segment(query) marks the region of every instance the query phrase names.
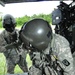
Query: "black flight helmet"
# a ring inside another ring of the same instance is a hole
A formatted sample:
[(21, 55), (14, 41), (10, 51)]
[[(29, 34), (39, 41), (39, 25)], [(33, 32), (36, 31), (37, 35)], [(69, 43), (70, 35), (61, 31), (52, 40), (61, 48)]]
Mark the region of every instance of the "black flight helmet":
[(52, 13), (52, 24), (54, 25), (59, 24), (62, 20), (62, 13), (60, 9), (55, 9)]
[(21, 30), (20, 36), (22, 41), (24, 42), (24, 44), (30, 48), (32, 47), (37, 49), (39, 51), (45, 50), (48, 46), (48, 45), (51, 41), (52, 37), (52, 31), (51, 27), (47, 21), (39, 18), (40, 19), (35, 19), (31, 20), (24, 25), (23, 26)]
[(11, 15), (10, 14), (6, 14), (3, 18), (2, 22), (3, 24), (3, 28), (4, 28), (9, 32), (13, 32), (15, 28), (16, 24), (15, 18)]

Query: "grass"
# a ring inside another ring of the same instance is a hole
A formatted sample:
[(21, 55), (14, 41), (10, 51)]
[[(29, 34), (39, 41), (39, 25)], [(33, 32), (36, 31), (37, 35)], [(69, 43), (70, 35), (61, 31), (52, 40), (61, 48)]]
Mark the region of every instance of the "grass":
[[(4, 53), (0, 53), (0, 75), (2, 75), (6, 74), (6, 70), (7, 72), (6, 67), (6, 60), (4, 55), (2, 54)], [(28, 54), (27, 53), (27, 57), (26, 60), (28, 64), (27, 63), (28, 67), (30, 67), (32, 63)], [(19, 67), (17, 64), (14, 71), (16, 73), (23, 73), (23, 72)]]

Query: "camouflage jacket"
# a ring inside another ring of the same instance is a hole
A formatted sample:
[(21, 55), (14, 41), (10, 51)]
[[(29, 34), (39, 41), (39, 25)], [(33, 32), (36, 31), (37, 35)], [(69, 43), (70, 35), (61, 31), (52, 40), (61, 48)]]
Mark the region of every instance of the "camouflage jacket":
[[(74, 72), (75, 74), (74, 70), (73, 59), (71, 52), (70, 46), (68, 41), (63, 37), (57, 34), (53, 34), (53, 38), (51, 44), (49, 44), (47, 48), (46, 47), (46, 51), (45, 49), (43, 53), (44, 53), (45, 56), (45, 54), (48, 55), (48, 58), (46, 55), (46, 60), (47, 58), (49, 63), (50, 61), (50, 64), (47, 68), (47, 65), (43, 68), (45, 72), (46, 75), (71, 75), (75, 75)], [(43, 61), (41, 61), (40, 56), (41, 55), (35, 56), (34, 57), (33, 59), (35, 59), (36, 57), (35, 64), (33, 64), (29, 71), (29, 74), (32, 75), (42, 75), (42, 72), (40, 72), (39, 68), (38, 68), (34, 65), (38, 65), (39, 67), (39, 65), (45, 63), (43, 64), (47, 64)], [(63, 74), (60, 72), (62, 74), (58, 74), (56, 68), (59, 70), (63, 69)], [(54, 64), (52, 63), (52, 66), (51, 63), (52, 62), (55, 62)], [(57, 66), (56, 67), (54, 66), (56, 63)], [(30, 58), (32, 56), (31, 54)], [(51, 54), (50, 52), (51, 49)], [(60, 69), (59, 67), (60, 65)], [(49, 56), (50, 55), (50, 58)], [(41, 63), (42, 62), (44, 63)], [(50, 73), (52, 74), (49, 74)]]
[(61, 67), (64, 71), (64, 75), (75, 75), (74, 72), (75, 74), (74, 70), (73, 59), (71, 52), (70, 46), (67, 40), (63, 37), (57, 34), (53, 34), (53, 39), (51, 45), (53, 54), (58, 61), (57, 61)]
[[(11, 40), (12, 36), (13, 35), (9, 34), (10, 33), (5, 30), (3, 30), (3, 31), (0, 35), (0, 52), (4, 53), (4, 54), (6, 58), (6, 59), (10, 59), (15, 63), (17, 63), (18, 62), (20, 58), (18, 52), (16, 51), (18, 51), (16, 47), (14, 47), (10, 49), (6, 49), (5, 47), (8, 43), (9, 44), (13, 42)], [(16, 28), (15, 31), (17, 34), (17, 40), (19, 36), (18, 30)]]

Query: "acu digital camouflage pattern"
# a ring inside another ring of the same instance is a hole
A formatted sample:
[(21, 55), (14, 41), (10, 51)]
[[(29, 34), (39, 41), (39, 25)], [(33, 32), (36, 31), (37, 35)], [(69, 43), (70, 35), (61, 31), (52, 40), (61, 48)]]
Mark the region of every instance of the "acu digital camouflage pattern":
[[(53, 38), (52, 43), (53, 43), (52, 48), (53, 54), (57, 57), (58, 61), (58, 62), (63, 69), (64, 71), (64, 75), (75, 75), (74, 73), (75, 73), (74, 69), (73, 58), (71, 53), (70, 46), (67, 40), (63, 37), (57, 34), (52, 35), (55, 37)], [(64, 64), (63, 62), (64, 60)]]
[[(53, 34), (53, 37), (51, 45), (47, 46), (49, 47), (43, 52), (46, 53), (47, 53), (51, 46), (52, 48), (52, 53), (51, 58), (54, 62), (57, 58), (57, 62), (64, 71), (63, 74), (58, 74), (61, 75), (74, 75), (75, 71), (74, 70), (73, 58), (71, 52), (68, 41), (63, 37), (57, 34)], [(37, 64), (39, 64), (40, 63), (41, 65), (41, 59), (37, 59), (41, 56), (35, 57), (37, 56), (35, 56), (33, 59), (36, 57), (36, 61), (37, 61), (36, 64), (34, 64), (30, 67), (29, 71), (29, 75), (43, 75), (42, 69), (35, 66)], [(45, 65), (44, 70), (46, 75), (58, 75), (57, 71), (54, 70), (56, 69), (49, 67), (51, 66), (46, 67)], [(45, 60), (43, 63), (46, 64)], [(59, 66), (56, 67), (59, 68)]]
[[(57, 34), (53, 34), (53, 37), (51, 45), (52, 49), (52, 53), (51, 58), (54, 62), (57, 58), (57, 62), (64, 71), (63, 74), (59, 74), (62, 75), (75, 75), (74, 72), (75, 74), (74, 68), (73, 59), (69, 45), (68, 41), (63, 37)], [(42, 75), (43, 74), (41, 69), (35, 67), (36, 63), (34, 66), (33, 64), (29, 70), (29, 75)], [(54, 75), (58, 75), (57, 71), (56, 71), (52, 68), (49, 66), (48, 67), (44, 67), (46, 75)], [(48, 50), (47, 48), (44, 52), (45, 54), (50, 48), (50, 46)], [(41, 60), (40, 61), (38, 60), (35, 61), (39, 61), (40, 64)], [(50, 69), (51, 74), (49, 72)], [(56, 67), (59, 68), (59, 66)], [(46, 50), (47, 50), (47, 51), (46, 52)], [(54, 58), (54, 56), (55, 56), (55, 57)], [(34, 56), (34, 58), (35, 58), (35, 57)], [(37, 58), (36, 57), (36, 59), (37, 59)], [(48, 71), (48, 69), (49, 69), (49, 70)]]
[[(9, 44), (12, 43), (10, 39), (11, 38), (11, 34), (9, 34), (9, 31), (8, 33), (5, 29), (0, 35), (0, 52), (4, 53), (5, 57), (6, 57), (7, 67), (7, 72), (10, 73), (14, 73), (14, 69), (17, 63), (23, 71), (26, 72), (27, 70), (26, 56), (26, 52), (22, 49), (22, 51), (23, 51), (21, 55), (19, 55), (19, 53), (16, 47), (14, 47), (10, 49), (6, 49), (5, 47), (7, 44), (6, 40), (4, 39), (7, 38)], [(17, 34), (17, 39), (19, 35), (18, 33), (18, 30), (15, 30)], [(22, 55), (23, 55), (23, 56), (22, 57)]]

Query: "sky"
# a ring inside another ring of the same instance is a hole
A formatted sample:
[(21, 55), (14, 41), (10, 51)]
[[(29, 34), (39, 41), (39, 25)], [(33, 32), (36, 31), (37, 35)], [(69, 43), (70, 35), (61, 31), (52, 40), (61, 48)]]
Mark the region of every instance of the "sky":
[[(2, 7), (0, 4), (0, 12), (4, 13), (1, 15), (9, 14), (13, 15), (15, 17), (21, 17), (25, 15), (32, 16), (34, 14), (38, 14), (36, 15), (44, 13), (42, 14), (49, 14), (55, 9), (53, 8), (57, 8), (55, 7), (59, 5), (59, 1), (42, 1), (40, 2), (28, 2), (18, 3), (6, 4), (5, 7)], [(71, 3), (71, 1), (66, 1), (67, 3)]]

